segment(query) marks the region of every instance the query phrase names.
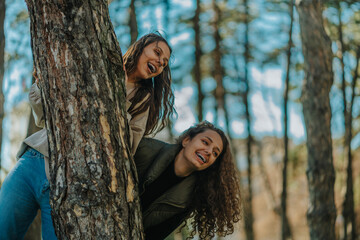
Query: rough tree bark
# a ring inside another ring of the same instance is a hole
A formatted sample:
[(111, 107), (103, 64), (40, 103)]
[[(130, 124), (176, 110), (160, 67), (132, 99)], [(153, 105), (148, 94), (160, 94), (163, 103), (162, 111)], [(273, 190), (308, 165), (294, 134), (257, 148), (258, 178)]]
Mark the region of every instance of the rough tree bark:
[(332, 146), (332, 142), (330, 126), (331, 120), (331, 111), (329, 97), (330, 90), (333, 80), (331, 41), (324, 30), (322, 15), (322, 5), (320, 0), (298, 0), (296, 2), (299, 15), (301, 34), (305, 68), (305, 79), (302, 94), (302, 98), (303, 110), (307, 134), (308, 163), (307, 174), (310, 202), (307, 217), (311, 240), (324, 239), (331, 240), (335, 239), (335, 224), (336, 210), (334, 200), (334, 189), (335, 173), (333, 165)]
[(293, 43), (292, 40), (292, 35), (294, 15), (293, 12), (294, 4), (294, 0), (290, 0), (289, 6), (290, 24), (288, 35), (287, 58), (287, 65), (285, 82), (284, 103), (283, 107), (284, 111), (284, 159), (282, 177), (282, 184), (281, 207), (281, 239), (284, 240), (292, 237), (290, 225), (287, 216), (287, 176), (288, 154), (288, 104), (290, 77), (291, 55), (291, 51)]
[(124, 75), (121, 53), (109, 16), (107, 1), (45, 1), (27, 0), (30, 18), (32, 45), (35, 65), (42, 89), (42, 95), (45, 112), (50, 152), (50, 201), (56, 234), (59, 239), (143, 239), (142, 222), (138, 195), (136, 186), (137, 180), (135, 167), (129, 150), (128, 126), (126, 121)]
[[(2, 124), (4, 116), (4, 96), (2, 86), (3, 86), (4, 70), (5, 40), (4, 30), (5, 10), (6, 6), (5, 4), (5, 0), (0, 0), (0, 149), (1, 151), (2, 141)], [(2, 162), (1, 159), (1, 155), (0, 158), (0, 183), (1, 181), (1, 166)]]

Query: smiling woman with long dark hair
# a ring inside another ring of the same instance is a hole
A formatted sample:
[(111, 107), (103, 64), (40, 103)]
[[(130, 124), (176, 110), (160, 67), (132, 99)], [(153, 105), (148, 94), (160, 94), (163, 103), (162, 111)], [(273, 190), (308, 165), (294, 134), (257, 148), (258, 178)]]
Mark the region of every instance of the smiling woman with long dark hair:
[(138, 173), (140, 185), (139, 187), (142, 206), (145, 235), (146, 240), (163, 239), (180, 225), (190, 218), (190, 223), (192, 227), (191, 238), (198, 232), (200, 239), (208, 239), (216, 235), (223, 236), (230, 234), (234, 231), (234, 223), (240, 220), (241, 214), (241, 203), (238, 173), (230, 149), (229, 142), (223, 131), (208, 122), (202, 122), (186, 130), (179, 138), (177, 144), (169, 144), (153, 139), (143, 138), (134, 157)]

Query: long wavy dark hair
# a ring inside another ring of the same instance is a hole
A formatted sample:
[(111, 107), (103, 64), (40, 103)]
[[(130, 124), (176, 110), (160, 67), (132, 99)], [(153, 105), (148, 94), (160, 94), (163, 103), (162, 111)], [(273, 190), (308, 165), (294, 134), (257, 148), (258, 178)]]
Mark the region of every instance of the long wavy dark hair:
[(240, 191), (239, 173), (235, 166), (233, 157), (230, 148), (229, 142), (223, 131), (217, 128), (212, 124), (206, 121), (204, 121), (185, 131), (179, 138), (177, 142), (180, 144), (187, 137), (193, 138), (198, 134), (208, 130), (212, 130), (218, 133), (221, 137), (223, 144), (223, 150), (214, 163), (208, 168), (202, 171), (195, 172), (197, 175), (197, 180), (191, 204), (189, 204), (189, 214), (187, 218), (191, 218), (190, 223), (192, 227), (190, 238), (192, 238), (198, 231), (200, 239), (204, 239), (213, 238), (216, 234), (220, 236), (225, 236), (234, 232), (234, 223), (240, 221), (242, 214), (241, 208), (242, 206)]
[[(132, 117), (144, 112), (149, 108), (149, 114), (144, 135), (155, 133), (163, 129), (169, 122), (172, 115), (176, 113), (174, 106), (174, 95), (171, 88), (171, 73), (169, 64), (163, 69), (162, 73), (152, 79), (143, 79), (137, 82), (136, 83), (137, 91), (134, 97), (129, 100), (132, 104), (128, 110)], [(136, 70), (138, 61), (145, 47), (152, 43), (161, 41), (165, 43), (169, 48), (171, 55), (172, 50), (167, 41), (158, 33), (150, 33), (142, 37), (130, 46), (123, 57), (126, 71), (129, 76), (131, 74)], [(144, 102), (138, 107), (134, 108), (140, 102)], [(148, 95), (151, 96), (145, 101), (143, 101)]]

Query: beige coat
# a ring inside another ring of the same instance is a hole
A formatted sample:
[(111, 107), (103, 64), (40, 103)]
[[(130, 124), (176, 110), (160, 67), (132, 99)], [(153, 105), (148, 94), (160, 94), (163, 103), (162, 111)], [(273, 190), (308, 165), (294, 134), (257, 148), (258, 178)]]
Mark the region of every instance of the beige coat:
[[(49, 155), (47, 134), (45, 126), (45, 121), (43, 112), (43, 108), (41, 102), (41, 94), (39, 89), (36, 83), (31, 86), (29, 97), (29, 101), (32, 108), (33, 115), (35, 120), (35, 124), (39, 127), (43, 129), (35, 133), (24, 140), (22, 144), (20, 149), (17, 154), (18, 159), (25, 151), (28, 146), (38, 151), (44, 155), (45, 163), (45, 168), (47, 177), (49, 180), (49, 165), (48, 161)], [(128, 112), (127, 117), (129, 123), (130, 131), (130, 140), (132, 152), (133, 156), (134, 155), (138, 146), (138, 145), (144, 134), (149, 113), (149, 109), (144, 112), (138, 115), (133, 118)], [(126, 98), (126, 110), (128, 110), (131, 105), (130, 99), (136, 94), (136, 89), (135, 85), (131, 83), (127, 83), (126, 86), (127, 95)]]

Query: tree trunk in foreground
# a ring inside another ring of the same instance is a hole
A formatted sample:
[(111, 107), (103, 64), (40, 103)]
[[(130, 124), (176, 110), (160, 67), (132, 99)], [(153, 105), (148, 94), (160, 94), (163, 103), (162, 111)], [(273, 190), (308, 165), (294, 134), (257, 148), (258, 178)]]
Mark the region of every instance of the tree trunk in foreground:
[(27, 0), (29, 12), (34, 61), (42, 89), (42, 94), (49, 140), (50, 156), (50, 200), (56, 235), (60, 239), (143, 239), (141, 213), (136, 185), (137, 179), (135, 167), (129, 151), (128, 129), (125, 111), (125, 99), (124, 74), (121, 53), (109, 16), (107, 1), (45, 1)]
[(331, 118), (331, 111), (329, 97), (330, 88), (333, 82), (332, 57), (331, 42), (324, 29), (322, 16), (321, 1), (302, 0), (297, 2), (297, 7), (299, 14), (302, 44), (305, 66), (305, 80), (302, 95), (303, 110), (306, 127), (307, 135), (308, 165), (307, 174), (310, 202), (307, 217), (311, 240), (323, 239), (330, 240), (335, 239), (335, 224), (336, 210), (334, 200), (334, 189), (335, 173), (333, 165), (332, 148), (332, 141), (330, 128)]

